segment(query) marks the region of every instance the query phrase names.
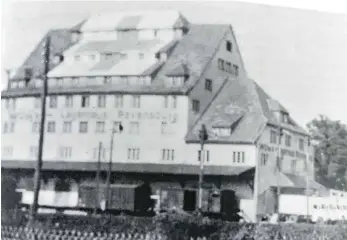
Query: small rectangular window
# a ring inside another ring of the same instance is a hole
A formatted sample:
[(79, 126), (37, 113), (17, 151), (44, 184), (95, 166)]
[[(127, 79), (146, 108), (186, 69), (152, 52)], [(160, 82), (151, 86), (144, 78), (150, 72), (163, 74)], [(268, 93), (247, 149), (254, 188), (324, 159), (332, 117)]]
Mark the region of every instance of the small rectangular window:
[(70, 159), (72, 155), (72, 147), (67, 147), (63, 146), (65, 147), (59, 147), (58, 150), (58, 154), (59, 158), (64, 159)]
[(140, 96), (132, 96), (132, 107), (135, 108), (140, 108), (141, 106), (140, 100)]
[(229, 41), (227, 41), (226, 44), (226, 50), (230, 52), (232, 52), (232, 43)]
[(88, 96), (81, 96), (81, 106), (82, 108), (86, 108), (89, 107), (89, 103), (90, 97)]
[(139, 53), (139, 58), (140, 60), (144, 59), (144, 53)]
[(205, 79), (205, 90), (207, 90), (211, 92), (212, 90), (212, 80), (210, 79)]
[(72, 122), (68, 121), (64, 122), (63, 123), (63, 133), (71, 133), (72, 129)]
[(79, 128), (79, 132), (82, 133), (87, 133), (88, 131), (88, 122), (84, 121), (83, 121), (81, 122), (80, 123)]
[(2, 133), (4, 133), (4, 134), (9, 132), (9, 127), (7, 122), (6, 121), (3, 125), (3, 128)]
[(218, 67), (219, 69), (224, 71), (224, 60), (222, 59), (218, 59)]
[(49, 99), (49, 108), (57, 108), (57, 96), (50, 96)]
[(194, 113), (198, 113), (200, 110), (200, 101), (198, 100), (192, 100), (192, 109)]
[(106, 95), (99, 95), (98, 97), (97, 104), (98, 108), (105, 108), (106, 106)]
[(73, 106), (73, 96), (69, 95), (71, 96), (65, 96), (65, 107), (68, 108), (72, 108)]
[(287, 147), (291, 147), (291, 138), (293, 138), (289, 135), (286, 135), (285, 138), (285, 144)]
[(261, 156), (261, 165), (263, 166), (267, 165), (268, 159), (268, 154), (262, 153)]
[(110, 76), (105, 76), (104, 79), (104, 84), (110, 84), (112, 79)]
[(239, 67), (237, 65), (233, 65), (233, 72), (235, 76), (238, 76), (239, 74)]
[(231, 66), (232, 66), (230, 62), (226, 62), (225, 68), (225, 72), (226, 71), (230, 73), (234, 73), (233, 74), (235, 73), (231, 71), (233, 71)]
[(116, 95), (115, 98), (115, 108), (122, 108), (123, 106), (123, 96), (121, 95)]
[(162, 149), (161, 153), (162, 152), (161, 156), (162, 154), (162, 160), (165, 161), (173, 161), (175, 157), (174, 152), (174, 150), (172, 149)]
[(303, 139), (299, 139), (299, 149), (303, 151), (304, 149), (304, 140)]
[(168, 108), (169, 102), (168, 96), (164, 96), (164, 108)]
[(33, 158), (37, 158), (38, 154), (38, 147), (34, 146), (30, 146), (29, 153), (29, 157)]
[(52, 133), (56, 132), (55, 131), (55, 122), (53, 121), (49, 121), (47, 124), (47, 132)]
[(128, 148), (127, 155), (127, 159), (130, 160), (139, 160), (140, 154), (140, 149), (138, 148)]
[(271, 130), (270, 133), (270, 143), (274, 143), (273, 144), (277, 143), (277, 131), (273, 130)]
[(102, 146), (100, 150), (99, 147), (94, 148), (93, 151), (93, 159), (98, 160), (99, 156), (99, 150), (100, 152), (100, 160), (105, 160), (106, 158), (106, 148)]
[(96, 123), (96, 133), (104, 133), (105, 131), (105, 122), (99, 121)]
[(178, 107), (177, 106), (177, 97), (176, 96), (172, 96), (172, 101), (173, 99), (172, 106), (174, 108)]
[[(209, 156), (210, 158), (209, 150), (205, 150), (203, 151), (204, 155), (203, 156), (204, 162), (209, 162)], [(201, 154), (201, 150), (198, 150), (198, 161), (200, 162), (202, 157)]]

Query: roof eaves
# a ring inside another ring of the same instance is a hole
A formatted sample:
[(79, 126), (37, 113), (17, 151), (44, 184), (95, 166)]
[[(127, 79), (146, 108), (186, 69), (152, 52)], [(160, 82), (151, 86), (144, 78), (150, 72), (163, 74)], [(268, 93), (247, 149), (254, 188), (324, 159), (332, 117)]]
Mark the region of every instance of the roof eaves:
[[(215, 140), (209, 140), (205, 141), (205, 144), (231, 144), (242, 145), (244, 144), (249, 145), (253, 145), (256, 143), (253, 141), (244, 141), (226, 140), (217, 139)], [(200, 143), (200, 140), (192, 139), (188, 139), (187, 138), (186, 143), (191, 144)]]

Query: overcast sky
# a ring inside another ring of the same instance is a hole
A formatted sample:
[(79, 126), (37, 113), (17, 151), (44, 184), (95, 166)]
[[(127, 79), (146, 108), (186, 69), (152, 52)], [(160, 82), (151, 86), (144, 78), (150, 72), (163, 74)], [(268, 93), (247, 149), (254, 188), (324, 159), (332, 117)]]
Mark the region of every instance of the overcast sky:
[(3, 13), (3, 20), (5, 35), (3, 39), (3, 68), (14, 68), (20, 65), (48, 29), (55, 28), (69, 27), (95, 13), (112, 10), (116, 11), (136, 9), (178, 9), (191, 23), (227, 23), (233, 26), (249, 77), (255, 80), (273, 97), (281, 102), (298, 122), (303, 125), (320, 114), (324, 114), (333, 119), (347, 123), (347, 14), (324, 13), (313, 11), (284, 8), (237, 2), (206, 2), (200, 3), (186, 2), (80, 2), (16, 2), (8, 5)]

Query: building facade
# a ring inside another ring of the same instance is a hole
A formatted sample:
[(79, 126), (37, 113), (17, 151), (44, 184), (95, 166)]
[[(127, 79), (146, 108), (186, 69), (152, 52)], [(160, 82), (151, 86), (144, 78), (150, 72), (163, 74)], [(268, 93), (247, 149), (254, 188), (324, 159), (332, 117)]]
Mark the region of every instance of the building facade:
[[(11, 76), (7, 89), (2, 92), (2, 174), (14, 176), (23, 194), (23, 202), (30, 203), (32, 199), (33, 171), (38, 152), (41, 101), (40, 96), (43, 80), (43, 53), (47, 36), (51, 38), (46, 118), (43, 153), (43, 177), (39, 203), (43, 205), (63, 205), (76, 206), (80, 202), (78, 191), (80, 184), (87, 182), (95, 182), (95, 172), (100, 159), (101, 181), (105, 181), (108, 162), (112, 159), (111, 183), (131, 183), (146, 182), (150, 184), (153, 195), (159, 195), (161, 208), (182, 208), (189, 211), (196, 208), (196, 197), (200, 161), (204, 160), (204, 184), (203, 207), (205, 211), (220, 211), (219, 199), (210, 198), (211, 192), (229, 189), (235, 193), (237, 203), (247, 217), (255, 222), (257, 214), (273, 212), (276, 199), (273, 188), (279, 186), (286, 188), (305, 188), (308, 175), (310, 188), (319, 189), (319, 185), (314, 182), (313, 152), (308, 143), (308, 134), (293, 121), (287, 110), (263, 91), (253, 80), (248, 78), (232, 27), (228, 25), (198, 25), (189, 23), (184, 16), (175, 11), (157, 12), (127, 12), (96, 15), (70, 29), (50, 30), (18, 70)], [(199, 131), (202, 125), (206, 126), (209, 137), (204, 147), (204, 152), (200, 154)], [(279, 128), (283, 134), (279, 141)], [(121, 124), (124, 131), (118, 131)]]

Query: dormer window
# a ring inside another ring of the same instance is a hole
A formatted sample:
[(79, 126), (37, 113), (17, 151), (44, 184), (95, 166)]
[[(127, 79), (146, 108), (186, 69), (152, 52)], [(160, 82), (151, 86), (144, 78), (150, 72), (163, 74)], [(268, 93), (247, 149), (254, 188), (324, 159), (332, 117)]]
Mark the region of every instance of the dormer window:
[(113, 54), (111, 53), (107, 53), (104, 55), (106, 60), (111, 59), (113, 56)]
[(110, 84), (112, 79), (110, 76), (106, 76), (105, 78), (104, 76), (104, 84)]
[(227, 137), (231, 136), (231, 128), (229, 127), (213, 127), (212, 129), (213, 133), (219, 137)]
[(77, 55), (73, 58), (75, 58), (75, 61), (80, 61), (81, 60), (81, 56), (79, 55)]
[(96, 57), (95, 54), (91, 54), (90, 56), (89, 54), (89, 59), (93, 61), (97, 58)]
[(122, 53), (121, 52), (120, 57), (122, 60), (128, 59), (126, 58), (128, 57), (127, 54), (123, 53)]

